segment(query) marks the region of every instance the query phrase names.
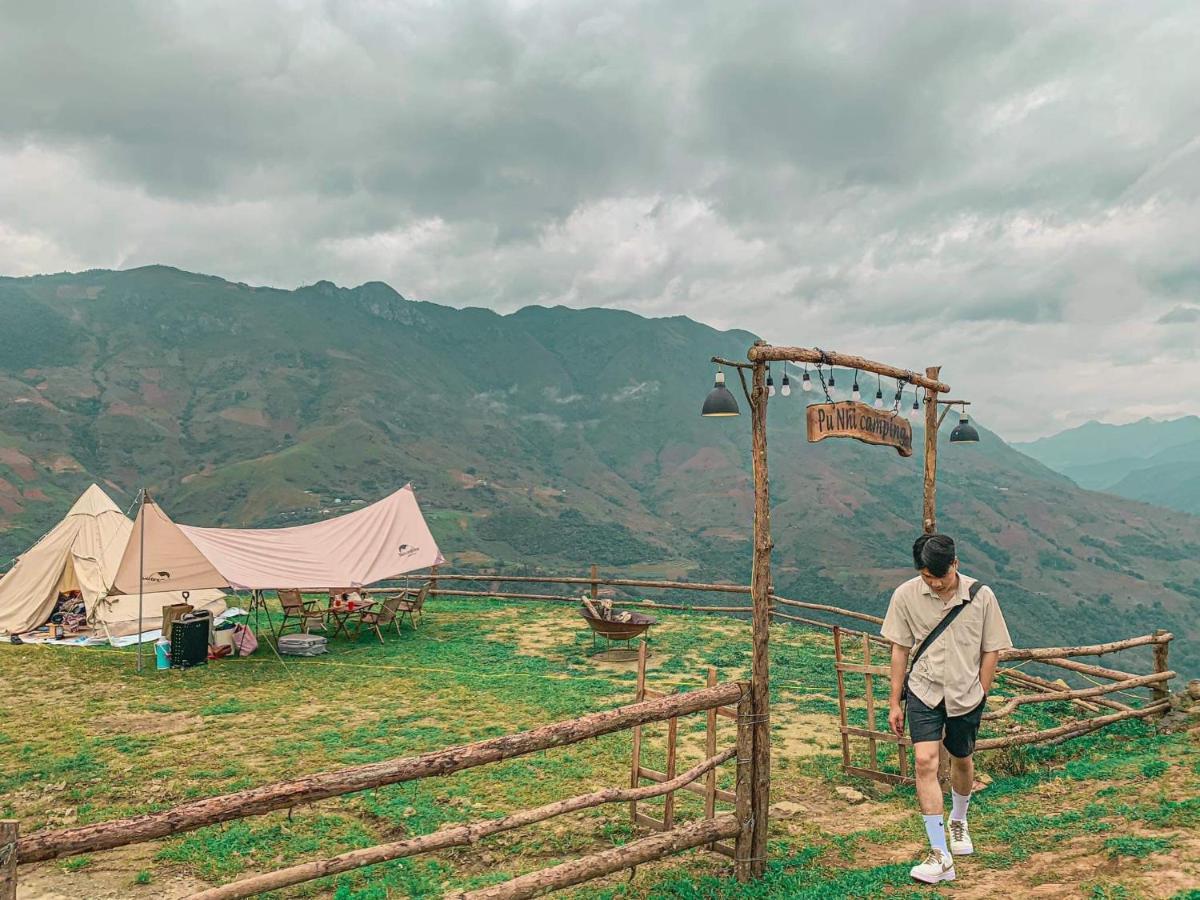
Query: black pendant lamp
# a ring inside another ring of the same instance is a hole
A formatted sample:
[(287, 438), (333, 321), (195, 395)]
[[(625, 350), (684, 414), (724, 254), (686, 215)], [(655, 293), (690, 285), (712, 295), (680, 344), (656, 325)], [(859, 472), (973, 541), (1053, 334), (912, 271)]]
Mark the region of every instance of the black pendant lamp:
[(949, 439), (951, 443), (975, 443), (979, 442), (980, 438), (978, 431), (970, 422), (964, 410), (960, 418), (960, 422), (952, 431)]
[(717, 370), (714, 386), (705, 399), (702, 410), (702, 417), (723, 417), (738, 416), (740, 412), (735, 398), (725, 385), (725, 379), (723, 371)]

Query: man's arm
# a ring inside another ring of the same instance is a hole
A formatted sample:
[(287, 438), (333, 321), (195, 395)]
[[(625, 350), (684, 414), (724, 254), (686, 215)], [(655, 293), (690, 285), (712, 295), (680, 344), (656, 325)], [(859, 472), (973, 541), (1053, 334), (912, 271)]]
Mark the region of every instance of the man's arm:
[(982, 652), (980, 667), (980, 681), (985, 693), (990, 693), (999, 659), (999, 650)]
[(910, 649), (899, 644), (893, 643), (892, 647), (890, 669), (890, 677), (891, 685), (889, 703), (889, 727), (892, 733), (899, 737), (903, 735), (904, 717), (901, 701), (901, 695)]

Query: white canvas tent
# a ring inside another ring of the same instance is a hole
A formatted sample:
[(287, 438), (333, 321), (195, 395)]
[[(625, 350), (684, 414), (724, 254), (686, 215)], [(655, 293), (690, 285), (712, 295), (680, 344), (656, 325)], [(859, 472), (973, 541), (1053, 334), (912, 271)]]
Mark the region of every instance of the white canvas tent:
[[(61, 522), (29, 549), (0, 580), (0, 632), (16, 635), (46, 623), (61, 592), (80, 590), (90, 622), (98, 632), (112, 637), (134, 635), (138, 630), (138, 598), (108, 596), (133, 529), (132, 523), (99, 486), (92, 484), (75, 503)], [(144, 630), (160, 628), (162, 606), (184, 602), (179, 591), (157, 591), (143, 597)], [(226, 610), (223, 592), (215, 590), (191, 591), (187, 601), (199, 609), (211, 610), (215, 617)]]
[[(151, 498), (146, 497), (133, 526), (136, 539), (129, 542), (114, 579), (112, 592), (130, 595), (135, 606), (138, 590), (178, 590), (217, 587), (257, 590), (296, 588), (320, 590), (359, 587), (441, 564), (444, 560), (419, 507), (410, 484), (383, 499), (344, 515), (311, 524), (277, 529), (244, 529), (204, 528), (175, 524)], [(140, 545), (144, 527), (144, 548)]]

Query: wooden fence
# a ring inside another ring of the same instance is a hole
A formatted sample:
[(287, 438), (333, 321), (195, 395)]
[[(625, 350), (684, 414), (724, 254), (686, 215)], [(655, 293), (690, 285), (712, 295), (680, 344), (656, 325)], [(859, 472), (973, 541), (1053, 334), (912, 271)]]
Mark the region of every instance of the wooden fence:
[[(1161, 630), (1154, 634), (1090, 646), (1015, 649), (1001, 652), (1002, 663), (1034, 662), (1095, 683), (1093, 687), (1076, 689), (1008, 665), (998, 668), (997, 675), (1029, 693), (1019, 694), (984, 716), (985, 722), (1007, 716), (1022, 705), (1068, 700), (1078, 709), (1095, 715), (1102, 707), (1113, 712), (1064, 722), (1052, 728), (982, 739), (976, 744), (979, 751), (1037, 743), (1059, 743), (1129, 718), (1144, 718), (1164, 713), (1169, 705), (1168, 682), (1177, 675), (1168, 668), (1169, 643), (1174, 636)], [(896, 738), (886, 728), (890, 667), (890, 653), (891, 643), (874, 632), (867, 632), (797, 614), (797, 611), (815, 612), (863, 622), (878, 628), (884, 619), (868, 613), (783, 597), (770, 593), (771, 615), (777, 622), (792, 623), (829, 630), (833, 634), (844, 769), (847, 773), (888, 782), (912, 783), (908, 737)], [(750, 586), (601, 577), (593, 564), (588, 576), (521, 576), (433, 573), (431, 595), (578, 603), (578, 596), (499, 591), (506, 584), (545, 584), (586, 590), (592, 598), (598, 597), (601, 586), (749, 596)], [(1144, 646), (1153, 647), (1153, 673), (1142, 675), (1076, 661), (1078, 656), (1097, 656)], [(621, 599), (619, 606), (725, 614), (751, 612), (750, 606), (663, 603), (658, 601)], [(865, 677), (866, 727), (850, 725), (844, 677), (849, 672)], [(1140, 688), (1150, 691), (1149, 702), (1136, 706), (1111, 697)], [(881, 744), (896, 746), (896, 772), (884, 770), (880, 764)], [(862, 738), (866, 743), (866, 766), (853, 763), (850, 738)], [(843, 656), (847, 638), (862, 647), (861, 662), (849, 661)], [(445, 587), (446, 582), (486, 583), (489, 590), (463, 590)], [(877, 691), (874, 678), (885, 677), (882, 695), (884, 728), (880, 728)]]
[[(755, 842), (765, 840), (766, 822), (756, 822), (751, 805), (755, 774), (749, 685), (741, 683), (718, 684), (710, 669), (707, 688), (669, 696), (645, 687), (645, 645), (642, 644), (635, 704), (471, 744), (323, 773), (195, 801), (165, 811), (69, 829), (40, 831), (20, 837), (15, 821), (0, 821), (0, 900), (14, 897), (18, 865), (139, 843), (214, 824), (392, 784), (439, 776), (631, 729), (633, 749), (629, 788), (610, 788), (511, 813), (503, 818), (466, 824), (249, 877), (195, 894), (193, 900), (232, 900), (386, 861), (475, 843), (488, 836), (608, 803), (629, 803), (632, 820), (658, 832), (626, 844), (459, 896), (475, 899), (532, 897), (700, 846), (733, 857), (739, 879), (752, 875)], [(998, 671), (1012, 682), (1033, 692), (1012, 697), (984, 718), (1004, 717), (1025, 704), (1064, 700), (1094, 714), (1104, 707), (1112, 712), (1069, 721), (1048, 730), (980, 740), (980, 751), (1034, 742), (1060, 742), (1120, 720), (1150, 716), (1166, 710), (1170, 633), (1157, 634), (1093, 646), (1011, 650), (1001, 655), (1005, 662), (1034, 661), (1107, 683), (1077, 690), (1007, 666)], [(865, 613), (770, 595), (771, 616), (833, 632), (845, 767), (849, 773), (895, 781), (909, 780), (906, 742), (876, 728), (874, 678), (890, 672), (873, 660), (872, 645), (891, 646), (879, 636), (795, 614), (794, 610), (825, 613), (878, 625), (881, 619)], [(503, 583), (542, 584), (585, 589), (598, 598), (601, 586), (749, 596), (750, 586), (600, 577), (594, 565), (588, 577), (460, 575), (433, 570), (430, 596), (465, 596), (577, 604), (578, 596), (498, 591)], [(706, 759), (681, 775), (675, 775), (677, 719), (706, 712)], [(1144, 645), (1154, 648), (1154, 673), (1142, 676), (1076, 661), (1074, 657), (1105, 654)], [(641, 765), (642, 725), (668, 722), (667, 772), (660, 772)], [(866, 677), (867, 728), (849, 726), (844, 677), (850, 672)], [(621, 599), (620, 606), (750, 615), (749, 604), (712, 606)], [(674, 794), (680, 790), (705, 797), (705, 818), (682, 826), (674, 820)], [(733, 718), (737, 725), (736, 747), (716, 751), (717, 719)], [(736, 759), (735, 792), (716, 789), (716, 768)], [(897, 773), (880, 771), (879, 744), (898, 745)], [(1152, 692), (1150, 703), (1135, 707), (1112, 697), (1141, 687)], [(849, 738), (867, 740), (868, 765), (852, 766)], [(662, 820), (639, 811), (638, 803), (664, 796)], [(848, 662), (843, 651), (846, 638), (862, 642), (863, 662)], [(446, 589), (447, 581), (488, 583), (488, 590)], [(716, 814), (716, 803), (733, 803), (735, 812)]]
[[(689, 692), (644, 699), (634, 704), (467, 745), (323, 773), (194, 801), (165, 811), (69, 829), (41, 831), (19, 837), (14, 826), (3, 834), (17, 845), (8, 867), (134, 844), (214, 824), (392, 784), (440, 776), (653, 723), (738, 706), (738, 746), (715, 752), (686, 772), (645, 787), (611, 788), (516, 812), (501, 819), (476, 822), (249, 877), (193, 895), (193, 900), (233, 900), (390, 860), (478, 842), (483, 837), (608, 803), (638, 802), (688, 789), (722, 764), (737, 757), (736, 803), (748, 809), (752, 760), (738, 755), (738, 747), (746, 741), (749, 693), (746, 683), (728, 682)], [(750, 817), (726, 814), (683, 825), (665, 822), (659, 834), (460, 896), (473, 900), (532, 897), (692, 848), (735, 838), (735, 856), (749, 860)], [(16, 875), (10, 879), (15, 893)]]

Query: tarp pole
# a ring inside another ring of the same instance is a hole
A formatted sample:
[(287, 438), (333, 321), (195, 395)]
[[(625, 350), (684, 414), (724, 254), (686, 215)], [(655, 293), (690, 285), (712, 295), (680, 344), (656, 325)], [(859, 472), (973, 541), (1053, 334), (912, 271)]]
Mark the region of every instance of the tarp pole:
[(142, 648), (143, 622), (144, 570), (144, 547), (146, 491), (143, 487), (139, 515), (140, 522), (139, 535), (139, 581), (138, 606), (137, 671), (140, 675), (143, 671), (143, 652)]

